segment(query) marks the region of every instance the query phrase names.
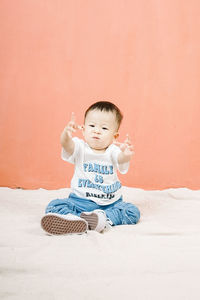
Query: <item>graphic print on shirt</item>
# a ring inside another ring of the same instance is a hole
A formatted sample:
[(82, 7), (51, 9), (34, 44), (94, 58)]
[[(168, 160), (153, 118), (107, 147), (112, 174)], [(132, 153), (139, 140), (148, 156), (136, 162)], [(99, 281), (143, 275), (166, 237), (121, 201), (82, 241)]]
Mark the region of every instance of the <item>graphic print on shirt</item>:
[(62, 154), (61, 152), (62, 159), (66, 161), (75, 165), (75, 170), (71, 182), (71, 190), (77, 197), (86, 199), (91, 200), (95, 202), (99, 205), (108, 205), (113, 203), (118, 200), (122, 197), (121, 191), (121, 187), (122, 187), (117, 175), (117, 171), (123, 174), (124, 172), (128, 170), (128, 166), (124, 168), (122, 173), (117, 162), (117, 158), (121, 150), (115, 145), (111, 144), (105, 152), (106, 153), (98, 154), (94, 153), (90, 148), (86, 142), (74, 136), (73, 140), (75, 144), (75, 148), (73, 153), (70, 157), (65, 151), (62, 147)]
[[(86, 192), (85, 195), (88, 198), (92, 197), (104, 199), (111, 199), (115, 197), (115, 192), (119, 190), (121, 188), (121, 184), (119, 181), (115, 181), (115, 182), (109, 185), (104, 184), (105, 176), (113, 175), (113, 165), (107, 165), (103, 164), (102, 166), (101, 164), (86, 162), (88, 163), (83, 163), (83, 167), (84, 173), (89, 173), (91, 179), (91, 175), (93, 176), (92, 180), (86, 178), (88, 177), (86, 174), (85, 178), (78, 178), (78, 187), (81, 188), (93, 189), (97, 190), (97, 193), (92, 193), (89, 191)], [(99, 194), (98, 191), (100, 191), (104, 193), (105, 194)]]

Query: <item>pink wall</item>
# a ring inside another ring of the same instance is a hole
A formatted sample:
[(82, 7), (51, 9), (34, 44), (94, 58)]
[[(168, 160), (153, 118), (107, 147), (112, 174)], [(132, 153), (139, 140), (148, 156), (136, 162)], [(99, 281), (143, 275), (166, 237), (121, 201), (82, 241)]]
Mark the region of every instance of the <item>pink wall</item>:
[(162, 189), (170, 187), (186, 187), (200, 190), (200, 17), (200, 5), (198, 0), (141, 1), (131, 0), (81, 0), (72, 1), (60, 0), (31, 0), (7, 1), (0, 1), (0, 35), (1, 39), (0, 56), (0, 173), (0, 186), (54, 189), (69, 186), (73, 168), (61, 160), (59, 139), (61, 131), (70, 117), (73, 110), (76, 114), (78, 123), (82, 123), (84, 110), (94, 101), (107, 100), (115, 102), (121, 109), (125, 116), (120, 132), (122, 141), (128, 131), (135, 145), (135, 157), (128, 174), (120, 178), (125, 185), (149, 189)]

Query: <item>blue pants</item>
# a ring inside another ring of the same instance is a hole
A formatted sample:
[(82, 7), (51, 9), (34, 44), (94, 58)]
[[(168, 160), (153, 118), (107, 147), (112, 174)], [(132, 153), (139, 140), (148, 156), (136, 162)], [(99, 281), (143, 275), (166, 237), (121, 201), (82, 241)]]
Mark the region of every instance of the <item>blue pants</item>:
[(75, 215), (80, 216), (81, 212), (89, 212), (98, 209), (104, 210), (109, 220), (110, 219), (114, 226), (116, 225), (135, 224), (139, 221), (140, 217), (140, 212), (137, 207), (130, 203), (124, 202), (123, 203), (122, 198), (112, 204), (108, 205), (99, 205), (92, 201), (91, 200), (79, 198), (79, 197), (72, 193), (71, 193), (68, 198), (62, 199), (56, 199), (51, 201), (48, 205), (45, 212), (48, 213), (52, 213), (65, 214), (70, 213)]

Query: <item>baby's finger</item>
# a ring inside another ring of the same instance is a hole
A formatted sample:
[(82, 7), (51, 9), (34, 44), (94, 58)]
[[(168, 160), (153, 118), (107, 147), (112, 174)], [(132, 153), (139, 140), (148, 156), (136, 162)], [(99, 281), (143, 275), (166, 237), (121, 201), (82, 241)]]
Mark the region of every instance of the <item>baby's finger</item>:
[(75, 123), (75, 118), (76, 120), (75, 114), (76, 113), (72, 112), (71, 117), (71, 121)]
[(72, 121), (71, 120), (68, 124), (68, 127), (75, 129), (77, 128), (77, 125)]
[(133, 145), (131, 145), (127, 148), (132, 151), (133, 151), (134, 148)]
[(75, 132), (76, 131), (74, 127), (70, 125), (69, 124), (66, 128), (67, 131), (70, 132)]
[(131, 145), (131, 141), (129, 135), (130, 134), (126, 134), (126, 136), (125, 143)]
[(72, 127), (73, 125), (73, 128), (82, 130), (83, 129), (83, 125), (79, 125), (76, 123), (76, 119), (75, 114), (76, 113), (72, 112), (71, 117), (71, 121), (69, 123)]

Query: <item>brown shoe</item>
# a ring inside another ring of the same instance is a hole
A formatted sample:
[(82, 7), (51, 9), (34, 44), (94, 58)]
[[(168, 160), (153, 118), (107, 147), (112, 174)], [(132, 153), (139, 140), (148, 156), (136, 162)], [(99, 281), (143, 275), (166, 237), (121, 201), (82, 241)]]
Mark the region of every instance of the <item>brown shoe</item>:
[(41, 222), (41, 226), (45, 232), (51, 235), (64, 235), (76, 233), (77, 234), (81, 234), (86, 232), (88, 228), (88, 224), (87, 221), (75, 215), (69, 213), (69, 214), (65, 215), (54, 213), (49, 213), (42, 217)]

